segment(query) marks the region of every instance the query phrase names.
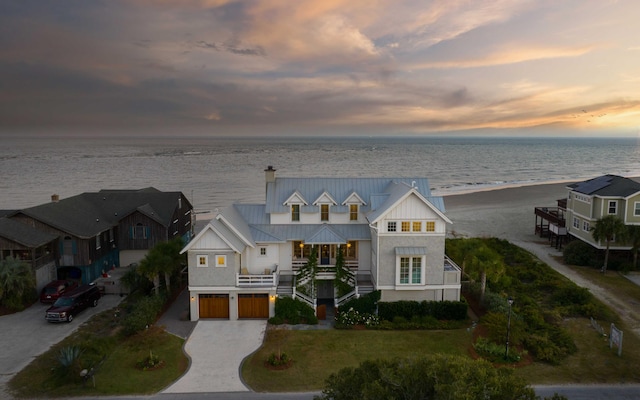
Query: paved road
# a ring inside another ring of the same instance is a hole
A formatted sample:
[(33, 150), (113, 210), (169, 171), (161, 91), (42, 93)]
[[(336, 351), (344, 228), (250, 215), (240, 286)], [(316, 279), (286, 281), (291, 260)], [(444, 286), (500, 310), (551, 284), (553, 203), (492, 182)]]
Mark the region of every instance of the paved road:
[(93, 315), (116, 306), (121, 302), (122, 297), (114, 295), (108, 295), (101, 298), (97, 307), (90, 307), (77, 315), (71, 323), (49, 323), (44, 318), (45, 312), (49, 305), (37, 303), (22, 312), (0, 317), (0, 398), (6, 398), (5, 385), (15, 374), (24, 368), (36, 357), (45, 352), (53, 345), (59, 342), (73, 332)]

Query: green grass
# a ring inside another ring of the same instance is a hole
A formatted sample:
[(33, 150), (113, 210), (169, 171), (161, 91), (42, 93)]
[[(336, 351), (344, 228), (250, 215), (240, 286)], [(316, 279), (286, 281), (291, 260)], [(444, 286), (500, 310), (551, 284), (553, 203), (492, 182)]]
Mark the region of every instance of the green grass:
[[(54, 346), (45, 353), (37, 358), (10, 381), (8, 387), (16, 397), (23, 398), (79, 397), (94, 396), (156, 393), (176, 380), (183, 374), (188, 365), (188, 360), (182, 351), (184, 340), (167, 333), (159, 328), (153, 328), (128, 338), (123, 337), (108, 320), (113, 311), (107, 311), (95, 317), (88, 323), (84, 325), (75, 333)], [(55, 368), (59, 366), (56, 357), (61, 347), (76, 345), (84, 349), (80, 365), (71, 374), (62, 377)], [(150, 350), (165, 362), (161, 368), (151, 371), (143, 371), (136, 368), (136, 363), (148, 355)], [(108, 355), (95, 374), (95, 388), (90, 380), (83, 382), (77, 371), (102, 358), (98, 353)]]
[[(364, 330), (327, 330), (305, 331), (277, 330), (268, 329), (263, 346), (246, 360), (242, 369), (243, 380), (254, 390), (260, 392), (278, 392), (317, 391), (323, 388), (325, 379), (331, 374), (345, 367), (357, 367), (362, 361), (370, 359), (419, 356), (426, 354), (439, 353), (459, 355), (466, 355), (471, 344), (471, 334), (465, 329), (441, 331), (386, 331)], [(293, 359), (293, 363), (288, 369), (274, 370), (267, 368), (264, 363), (272, 353), (277, 353), (280, 349)]]

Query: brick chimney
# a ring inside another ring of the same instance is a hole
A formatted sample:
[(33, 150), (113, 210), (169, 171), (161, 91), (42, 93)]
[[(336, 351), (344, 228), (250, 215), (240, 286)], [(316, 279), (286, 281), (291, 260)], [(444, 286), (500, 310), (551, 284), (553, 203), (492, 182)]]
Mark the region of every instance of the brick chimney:
[(55, 203), (59, 202), (59, 195), (57, 194), (52, 194), (51, 197), (51, 201)]

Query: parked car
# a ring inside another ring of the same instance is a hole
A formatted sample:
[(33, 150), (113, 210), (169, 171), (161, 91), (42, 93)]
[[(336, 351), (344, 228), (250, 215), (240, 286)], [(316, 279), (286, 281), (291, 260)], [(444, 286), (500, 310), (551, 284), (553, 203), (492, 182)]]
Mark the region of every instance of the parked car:
[(84, 285), (60, 297), (46, 312), (45, 319), (50, 322), (71, 322), (78, 313), (90, 306), (96, 307), (100, 298), (100, 291), (98, 287), (94, 285)]
[(66, 293), (70, 292), (78, 287), (78, 282), (71, 280), (54, 280), (46, 285), (42, 290), (40, 296), (40, 301), (43, 303), (53, 303), (61, 296)]

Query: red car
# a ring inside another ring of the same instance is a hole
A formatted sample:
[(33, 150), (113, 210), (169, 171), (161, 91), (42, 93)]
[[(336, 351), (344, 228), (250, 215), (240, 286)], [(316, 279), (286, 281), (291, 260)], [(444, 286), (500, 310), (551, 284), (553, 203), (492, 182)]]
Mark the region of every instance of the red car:
[(40, 301), (43, 303), (53, 303), (60, 297), (65, 293), (73, 290), (78, 287), (78, 282), (71, 280), (55, 280), (46, 285), (42, 290), (40, 296)]

